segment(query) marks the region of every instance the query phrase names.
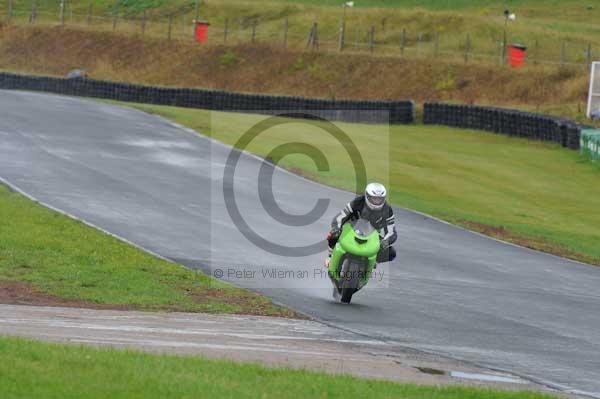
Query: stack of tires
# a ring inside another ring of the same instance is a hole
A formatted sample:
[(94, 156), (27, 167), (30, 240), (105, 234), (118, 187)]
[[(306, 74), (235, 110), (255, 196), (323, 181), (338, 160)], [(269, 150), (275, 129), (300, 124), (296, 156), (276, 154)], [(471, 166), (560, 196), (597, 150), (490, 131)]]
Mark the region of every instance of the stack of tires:
[(438, 103), (425, 103), (423, 119), (425, 124), (432, 124), (487, 131), (513, 136), (537, 140), (554, 142), (571, 149), (578, 149), (580, 145), (580, 129), (578, 125), (567, 119), (516, 110), (465, 105), (457, 105)]
[(364, 123), (403, 124), (413, 123), (415, 119), (415, 107), (413, 101), (401, 100), (344, 100), (238, 93), (215, 90), (170, 88), (89, 79), (85, 77), (65, 79), (61, 78), (23, 75), (8, 73), (0, 73), (0, 89), (15, 89), (47, 92), (59, 94), (100, 98), (122, 101), (126, 101), (231, 112), (249, 112), (273, 115), (284, 113), (294, 113), (296, 117), (303, 117), (309, 119), (317, 119), (322, 118), (327, 120)]

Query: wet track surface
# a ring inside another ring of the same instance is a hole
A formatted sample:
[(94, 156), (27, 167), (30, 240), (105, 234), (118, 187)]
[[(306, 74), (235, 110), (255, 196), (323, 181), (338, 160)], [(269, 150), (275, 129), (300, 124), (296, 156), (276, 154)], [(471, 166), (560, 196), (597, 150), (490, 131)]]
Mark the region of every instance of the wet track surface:
[[(44, 203), (73, 215), (158, 254), (194, 268), (200, 268), (242, 286), (256, 289), (287, 305), (334, 326), (361, 333), (370, 338), (384, 338), (412, 348), (438, 353), (512, 372), (561, 387), (600, 396), (600, 269), (501, 243), (405, 210), (397, 209), (399, 258), (390, 265), (378, 268), (383, 281), (375, 281), (355, 297), (350, 307), (331, 302), (329, 283), (320, 273), (324, 252), (304, 257), (276, 256), (249, 242), (232, 222), (223, 202), (222, 175), (230, 148), (178, 128), (157, 117), (121, 107), (88, 101), (33, 93), (0, 91), (0, 179)], [(276, 169), (274, 181), (277, 203), (288, 212), (299, 214), (309, 211), (319, 197), (332, 199), (327, 215), (307, 227), (286, 227), (271, 221), (259, 202), (257, 184), (260, 159), (242, 154), (235, 176), (235, 197), (248, 224), (263, 235), (286, 245), (309, 245), (325, 233), (332, 215), (353, 195), (319, 185)]]

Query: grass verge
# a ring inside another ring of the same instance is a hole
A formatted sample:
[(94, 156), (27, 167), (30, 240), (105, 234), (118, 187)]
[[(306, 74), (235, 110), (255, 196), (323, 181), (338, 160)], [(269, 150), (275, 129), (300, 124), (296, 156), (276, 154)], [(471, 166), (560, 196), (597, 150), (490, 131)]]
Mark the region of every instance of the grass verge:
[(108, 235), (39, 205), (0, 184), (0, 302), (127, 309), (250, 314), (286, 316), (296, 316), (292, 311), (273, 305), (269, 299), (215, 280), (203, 274), (157, 258)]
[[(418, 125), (402, 126), (382, 126), (339, 123), (341, 127), (358, 148), (366, 164), (369, 179), (387, 182), (390, 186), (390, 198), (394, 204), (423, 212), (486, 234), (532, 248), (586, 262), (600, 265), (600, 184), (600, 166), (589, 162), (574, 151), (550, 144), (477, 131)], [(281, 166), (332, 186), (353, 190), (354, 174), (340, 146), (331, 143), (326, 135), (314, 133), (309, 125), (299, 122), (272, 129), (254, 141), (246, 150), (264, 157), (277, 145), (305, 140), (324, 151), (331, 167), (329, 172), (319, 173), (310, 159), (304, 156), (287, 156), (281, 161)], [(138, 109), (163, 116), (231, 145), (235, 144), (242, 133), (265, 117), (245, 114), (229, 114), (171, 107), (133, 104)], [(389, 157), (380, 155), (384, 148), (389, 148)]]
[(0, 394), (4, 399), (21, 398), (106, 398), (163, 398), (204, 397), (217, 399), (223, 398), (332, 398), (365, 397), (372, 398), (517, 399), (544, 399), (552, 396), (531, 392), (511, 392), (461, 387), (435, 387), (407, 385), (306, 371), (283, 369), (270, 369), (250, 364), (238, 364), (227, 361), (208, 360), (197, 357), (161, 356), (137, 352), (51, 344), (11, 338), (0, 338), (0, 352), (3, 360), (0, 364)]

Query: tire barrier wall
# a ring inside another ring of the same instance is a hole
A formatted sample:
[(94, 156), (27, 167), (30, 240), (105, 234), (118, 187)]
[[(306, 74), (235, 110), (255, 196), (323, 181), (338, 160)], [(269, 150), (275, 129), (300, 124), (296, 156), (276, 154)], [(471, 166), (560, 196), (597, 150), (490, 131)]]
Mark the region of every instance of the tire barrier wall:
[(584, 128), (581, 132), (581, 138), (580, 143), (581, 153), (585, 155), (594, 161), (600, 161), (600, 130), (591, 128)]
[(204, 109), (208, 110), (238, 112), (245, 111), (256, 113), (275, 114), (284, 111), (300, 113), (295, 117), (314, 118), (320, 117), (330, 120), (350, 122), (374, 123), (409, 124), (415, 121), (415, 107), (413, 101), (383, 100), (333, 100), (299, 97), (236, 93), (214, 90), (158, 87), (89, 79), (66, 79), (53, 77), (35, 76), (7, 73), (0, 73), (0, 89), (13, 89), (46, 92), (67, 95), (101, 98), (122, 101)]
[(442, 125), (488, 131), (514, 136), (538, 140), (555, 142), (570, 149), (580, 149), (581, 128), (574, 122), (567, 119), (545, 115), (513, 110), (497, 108), (465, 105), (456, 105), (437, 103), (425, 103), (423, 119), (425, 124)]

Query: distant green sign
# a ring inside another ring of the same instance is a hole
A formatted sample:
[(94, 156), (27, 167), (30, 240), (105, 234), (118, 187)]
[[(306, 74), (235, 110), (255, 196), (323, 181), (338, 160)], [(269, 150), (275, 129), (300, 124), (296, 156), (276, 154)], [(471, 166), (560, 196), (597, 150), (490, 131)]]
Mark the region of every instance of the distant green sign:
[(600, 160), (600, 130), (596, 129), (585, 129), (581, 131), (580, 147), (582, 153), (588, 155), (592, 160), (596, 161)]

